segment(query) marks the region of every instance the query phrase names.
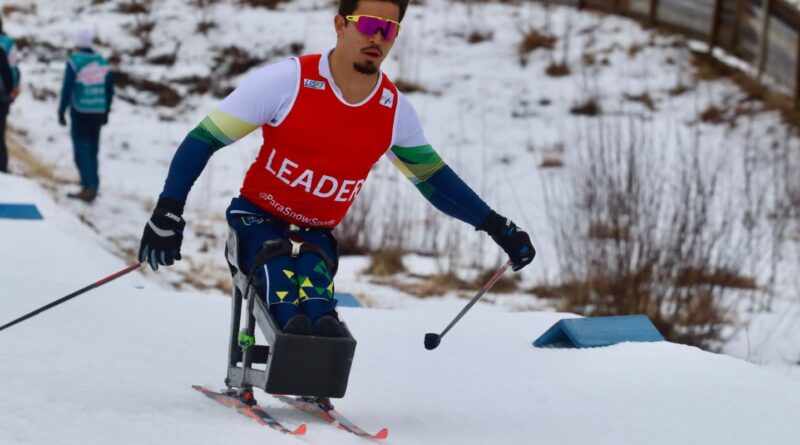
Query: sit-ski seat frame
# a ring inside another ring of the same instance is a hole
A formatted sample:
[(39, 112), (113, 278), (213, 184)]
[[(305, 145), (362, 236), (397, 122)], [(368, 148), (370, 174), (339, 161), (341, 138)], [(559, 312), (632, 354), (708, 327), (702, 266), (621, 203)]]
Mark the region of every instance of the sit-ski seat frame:
[[(256, 286), (252, 285), (249, 271), (242, 270), (238, 247), (239, 243), (237, 232), (229, 226), (226, 253), (233, 277), (233, 287), (228, 367), (225, 383), (228, 388), (248, 390), (254, 387), (262, 388), (266, 393), (317, 397), (340, 398), (345, 395), (356, 343), (345, 323), (342, 323), (346, 336), (341, 338), (295, 335), (283, 333), (269, 314), (265, 303), (257, 294)], [(247, 319), (243, 334), (255, 339), (255, 329), (257, 324), (268, 345), (254, 344), (246, 348), (239, 345), (243, 300), (247, 301), (246, 310)], [(253, 364), (264, 364), (264, 369), (253, 368)]]

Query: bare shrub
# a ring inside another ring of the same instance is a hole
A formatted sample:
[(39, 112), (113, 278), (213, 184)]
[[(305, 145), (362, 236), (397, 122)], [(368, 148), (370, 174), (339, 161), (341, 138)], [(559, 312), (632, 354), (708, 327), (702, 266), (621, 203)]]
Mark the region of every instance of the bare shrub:
[(37, 5), (32, 3), (26, 6), (19, 5), (15, 4), (10, 4), (2, 6), (2, 16), (7, 17), (11, 15), (16, 13), (23, 14), (36, 14), (37, 10)]
[(675, 164), (668, 168), (666, 155), (654, 150), (664, 142), (653, 140), (655, 134), (641, 121), (632, 121), (626, 126), (618, 121), (615, 127), (596, 121), (580, 140), (585, 141), (577, 161), (582, 166), (567, 187), (575, 199), (553, 218), (559, 228), (556, 241), (562, 280), (560, 284), (533, 289), (537, 294), (560, 298), (562, 309), (590, 316), (635, 314), (647, 314), (668, 340), (712, 349), (717, 346), (736, 302), (731, 292), (757, 288), (755, 281), (743, 273), (747, 250), (740, 231), (736, 231), (736, 223), (742, 219), (719, 190), (719, 169), (700, 148), (696, 137), (681, 144), (686, 149), (670, 160)]
[(704, 110), (700, 114), (699, 118), (702, 122), (714, 124), (718, 124), (723, 122), (726, 120), (724, 110), (717, 106), (713, 104), (711, 104)]
[[(176, 107), (182, 100), (181, 96), (174, 89), (167, 85), (162, 83), (152, 81), (138, 77), (124, 71), (115, 71), (114, 76), (116, 84), (121, 88), (131, 88), (140, 91), (148, 92), (154, 95), (153, 105), (169, 107)], [(127, 96), (121, 95), (119, 96), (124, 99)], [(131, 98), (134, 102), (139, 102)]]
[(561, 77), (569, 75), (571, 71), (568, 64), (561, 62), (554, 62), (549, 63), (545, 70), (546, 75), (553, 77)]
[(404, 93), (413, 93), (417, 92), (422, 93), (428, 93), (428, 90), (420, 83), (409, 80), (402, 78), (396, 78), (393, 82), (396, 87), (400, 91)]
[(208, 31), (217, 27), (217, 25), (211, 18), (212, 15), (211, 8), (219, 2), (219, 0), (190, 0), (190, 4), (194, 7), (194, 10), (199, 12), (200, 16), (196, 27), (197, 31), (205, 35)]
[(291, 0), (240, 0), (239, 3), (247, 6), (265, 8), (272, 10), (276, 9), (280, 4), (287, 2)]
[(131, 52), (131, 55), (139, 57), (147, 55), (149, 51), (153, 48), (152, 33), (156, 25), (156, 19), (154, 13), (155, 8), (154, 4), (156, 0), (131, 0), (117, 4), (117, 10), (122, 13), (131, 14), (134, 16), (134, 23), (125, 25), (131, 35), (139, 41), (139, 48)]
[(674, 96), (678, 96), (683, 94), (691, 90), (693, 88), (683, 83), (677, 83), (677, 84), (668, 90), (667, 91), (669, 95)]
[(583, 102), (575, 104), (570, 109), (570, 113), (577, 115), (593, 116), (597, 116), (601, 113), (601, 109), (596, 99), (594, 98), (590, 98)]
[(493, 40), (493, 35), (494, 35), (492, 31), (486, 31), (472, 30), (467, 37), (467, 42), (471, 44), (475, 44)]
[(526, 66), (528, 61), (529, 54), (540, 49), (552, 50), (555, 46), (557, 39), (556, 37), (545, 33), (535, 29), (529, 29), (522, 32), (522, 39), (518, 47), (518, 55), (521, 66)]
[(181, 42), (177, 42), (174, 49), (171, 53), (163, 54), (149, 58), (147, 62), (154, 65), (173, 66), (177, 59), (178, 53), (181, 47)]
[(534, 29), (532, 29), (523, 34), (523, 38), (519, 45), (519, 53), (526, 55), (539, 49), (553, 50), (558, 39), (552, 35), (546, 34)]
[(244, 49), (237, 46), (229, 46), (218, 49), (214, 58), (214, 63), (215, 71), (218, 75), (226, 77), (241, 74), (262, 63), (262, 59)]

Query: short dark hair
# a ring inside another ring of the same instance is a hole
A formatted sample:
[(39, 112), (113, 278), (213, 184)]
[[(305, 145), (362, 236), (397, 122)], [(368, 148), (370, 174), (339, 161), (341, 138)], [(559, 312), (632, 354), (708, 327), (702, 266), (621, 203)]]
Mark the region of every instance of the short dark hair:
[[(357, 7), (359, 0), (340, 0), (338, 14), (342, 16), (352, 15)], [(400, 12), (399, 17), (399, 21), (402, 21), (408, 6), (409, 0), (378, 0), (381, 1), (385, 1), (399, 5)]]

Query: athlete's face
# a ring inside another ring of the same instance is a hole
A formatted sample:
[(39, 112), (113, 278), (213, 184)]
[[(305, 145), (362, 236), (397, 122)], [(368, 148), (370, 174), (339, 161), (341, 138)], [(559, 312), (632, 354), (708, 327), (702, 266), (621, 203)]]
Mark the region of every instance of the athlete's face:
[[(390, 41), (385, 40), (383, 34), (379, 31), (369, 37), (358, 30), (353, 22), (349, 22), (343, 17), (338, 14), (335, 18), (335, 26), (338, 37), (336, 51), (342, 51), (352, 63), (355, 70), (364, 74), (375, 74), (379, 69), (381, 64), (394, 44), (394, 40)], [(369, 15), (395, 21), (399, 21), (400, 10), (398, 5), (389, 1), (373, 0), (360, 0), (352, 15)]]

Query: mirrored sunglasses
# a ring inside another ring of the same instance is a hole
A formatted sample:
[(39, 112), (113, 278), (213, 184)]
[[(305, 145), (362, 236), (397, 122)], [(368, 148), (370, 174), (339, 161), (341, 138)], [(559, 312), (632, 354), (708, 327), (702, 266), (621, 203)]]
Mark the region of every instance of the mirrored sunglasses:
[(373, 36), (377, 32), (381, 32), (385, 41), (391, 41), (395, 39), (399, 32), (400, 28), (400, 23), (379, 17), (367, 15), (349, 15), (344, 18), (348, 21), (354, 22), (356, 29), (363, 34), (369, 36)]

